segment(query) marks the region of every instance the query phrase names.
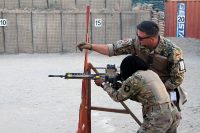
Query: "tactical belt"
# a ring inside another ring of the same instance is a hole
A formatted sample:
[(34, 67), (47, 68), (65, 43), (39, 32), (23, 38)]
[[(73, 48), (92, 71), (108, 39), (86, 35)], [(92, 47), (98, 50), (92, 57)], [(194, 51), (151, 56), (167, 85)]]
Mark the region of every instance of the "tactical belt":
[(160, 104), (147, 106), (143, 106), (143, 114), (144, 114), (157, 111), (162, 110), (170, 109), (171, 110), (173, 105), (171, 103), (167, 102), (167, 103)]

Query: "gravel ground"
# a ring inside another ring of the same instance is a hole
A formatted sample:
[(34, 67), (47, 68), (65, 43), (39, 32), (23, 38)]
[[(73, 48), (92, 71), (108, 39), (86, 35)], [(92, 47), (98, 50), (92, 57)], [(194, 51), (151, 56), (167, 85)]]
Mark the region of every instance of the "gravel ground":
[[(83, 72), (84, 53), (72, 53), (70, 54), (36, 54), (0, 55), (0, 117), (0, 133), (75, 133), (78, 125), (78, 115), (81, 97), (81, 80), (66, 80), (58, 78), (48, 78), (48, 74), (65, 74), (65, 72)], [(184, 39), (170, 38), (176, 42), (183, 50), (187, 70), (184, 81), (182, 85), (188, 93), (188, 101), (185, 105), (182, 111), (182, 119), (181, 124), (178, 129), (178, 133), (198, 133), (200, 130), (200, 88), (199, 90), (200, 82), (199, 73), (200, 61), (200, 40), (190, 39)], [(103, 112), (92, 111), (92, 133), (131, 133), (136, 132), (139, 127), (137, 124), (129, 115)], [(97, 106), (115, 108), (123, 108), (120, 104), (112, 101), (108, 95), (100, 88), (95, 86), (92, 81), (92, 105)], [(93, 63), (94, 66), (106, 66), (107, 63), (119, 65), (124, 56), (113, 57), (111, 58), (93, 52), (89, 54), (89, 61)], [(126, 102), (136, 116), (141, 120), (141, 108), (140, 104), (128, 100)]]

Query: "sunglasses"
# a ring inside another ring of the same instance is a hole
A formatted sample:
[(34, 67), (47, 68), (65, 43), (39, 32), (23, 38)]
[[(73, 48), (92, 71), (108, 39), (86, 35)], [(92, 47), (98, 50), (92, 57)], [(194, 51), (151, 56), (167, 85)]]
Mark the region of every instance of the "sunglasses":
[(140, 42), (141, 41), (145, 39), (151, 38), (153, 36), (141, 37), (137, 35), (137, 36)]

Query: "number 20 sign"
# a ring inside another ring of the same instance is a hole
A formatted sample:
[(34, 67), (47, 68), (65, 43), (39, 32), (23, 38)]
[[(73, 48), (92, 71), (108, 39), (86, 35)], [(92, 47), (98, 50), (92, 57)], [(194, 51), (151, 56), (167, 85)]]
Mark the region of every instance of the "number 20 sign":
[(184, 2), (179, 2), (181, 3), (177, 3), (177, 23), (176, 36), (179, 37), (185, 37), (185, 32), (186, 28), (185, 24), (186, 18), (185, 13), (186, 15), (186, 3)]

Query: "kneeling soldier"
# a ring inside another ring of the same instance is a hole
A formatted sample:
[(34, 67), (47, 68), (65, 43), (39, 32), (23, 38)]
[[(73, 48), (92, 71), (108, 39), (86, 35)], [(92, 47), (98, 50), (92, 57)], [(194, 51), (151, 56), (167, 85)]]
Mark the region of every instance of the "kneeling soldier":
[(148, 69), (148, 65), (136, 56), (127, 56), (122, 62), (120, 66), (120, 78), (122, 81), (122, 85), (119, 89), (113, 88), (109, 83), (103, 83), (101, 79), (95, 80), (96, 85), (104, 87), (103, 88), (113, 100), (117, 102), (124, 101), (128, 99), (133, 100), (142, 104), (143, 122), (141, 126), (138, 131), (138, 133), (176, 133), (176, 130), (180, 122), (181, 117), (180, 113), (175, 106), (171, 103), (169, 95), (163, 83), (157, 74), (151, 70)]

